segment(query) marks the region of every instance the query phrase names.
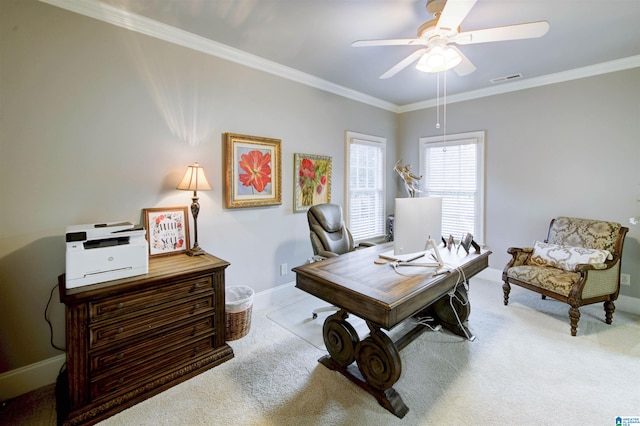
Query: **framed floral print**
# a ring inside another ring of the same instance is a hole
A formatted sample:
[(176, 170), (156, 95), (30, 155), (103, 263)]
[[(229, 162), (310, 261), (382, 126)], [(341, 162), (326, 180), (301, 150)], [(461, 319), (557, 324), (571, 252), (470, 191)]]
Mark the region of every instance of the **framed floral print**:
[(225, 188), (227, 208), (237, 208), (281, 205), (281, 140), (240, 134), (225, 133), (225, 167), (226, 183)]
[(331, 202), (331, 188), (332, 158), (327, 156), (294, 153), (294, 212), (302, 212), (307, 210), (313, 205)]
[(187, 207), (173, 207), (147, 208), (143, 210), (144, 221), (149, 249), (149, 257), (172, 255), (182, 253), (187, 253), (190, 244), (189, 233), (189, 227)]

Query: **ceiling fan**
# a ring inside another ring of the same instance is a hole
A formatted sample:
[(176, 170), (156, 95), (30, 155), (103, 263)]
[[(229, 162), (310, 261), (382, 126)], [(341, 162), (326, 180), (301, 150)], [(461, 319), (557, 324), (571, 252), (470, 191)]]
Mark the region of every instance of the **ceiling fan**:
[(462, 45), (542, 37), (548, 31), (549, 25), (547, 21), (541, 21), (463, 32), (459, 31), (460, 24), (478, 0), (428, 0), (426, 7), (429, 13), (435, 15), (435, 19), (426, 22), (418, 28), (417, 38), (376, 40), (360, 40), (352, 43), (353, 47), (406, 45), (425, 46), (411, 54), (379, 77), (383, 79), (389, 78), (417, 60), (416, 69), (425, 72), (439, 72), (453, 69), (460, 76), (465, 76), (473, 72), (476, 68), (466, 56), (456, 47), (449, 44)]

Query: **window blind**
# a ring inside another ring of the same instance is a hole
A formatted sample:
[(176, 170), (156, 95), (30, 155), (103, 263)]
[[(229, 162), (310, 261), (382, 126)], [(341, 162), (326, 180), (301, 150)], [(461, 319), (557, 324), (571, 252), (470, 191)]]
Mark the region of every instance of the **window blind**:
[(448, 140), (445, 144), (436, 138), (421, 139), (421, 172), (423, 176), (423, 186), (424, 196), (441, 196), (443, 201), (442, 222), (442, 234), (446, 239), (450, 234), (457, 240), (470, 232), (478, 242), (483, 242), (483, 231), (482, 227), (483, 219), (483, 168), (483, 137), (473, 137), (460, 139)]
[(348, 167), (348, 226), (356, 241), (384, 235), (385, 229), (384, 186), (384, 144), (356, 138), (350, 138), (348, 145), (348, 154), (349, 158)]

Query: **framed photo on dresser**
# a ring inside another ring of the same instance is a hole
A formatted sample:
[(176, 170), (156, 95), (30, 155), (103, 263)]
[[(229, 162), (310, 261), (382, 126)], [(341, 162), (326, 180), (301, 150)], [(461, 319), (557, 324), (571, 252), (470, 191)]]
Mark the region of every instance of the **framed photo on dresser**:
[(149, 249), (149, 257), (173, 255), (181, 253), (187, 253), (190, 244), (189, 233), (188, 211), (186, 206), (179, 207), (167, 207), (147, 208), (143, 209), (144, 223)]

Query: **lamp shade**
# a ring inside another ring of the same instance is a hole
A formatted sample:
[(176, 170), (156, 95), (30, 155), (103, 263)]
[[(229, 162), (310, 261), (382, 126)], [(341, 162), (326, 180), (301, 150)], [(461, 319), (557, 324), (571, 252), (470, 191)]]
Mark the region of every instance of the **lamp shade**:
[(444, 47), (437, 45), (428, 50), (420, 59), (415, 67), (420, 71), (434, 73), (446, 71), (458, 65), (462, 60), (462, 58), (455, 49), (445, 46)]
[(204, 190), (211, 190), (212, 188), (208, 182), (205, 176), (203, 168), (199, 166), (197, 162), (195, 162), (194, 165), (188, 166), (187, 170), (182, 180), (178, 185), (176, 189), (181, 190), (189, 190), (193, 191)]

